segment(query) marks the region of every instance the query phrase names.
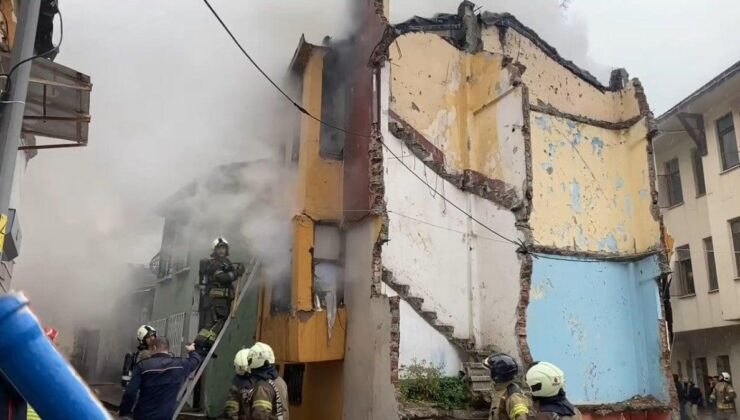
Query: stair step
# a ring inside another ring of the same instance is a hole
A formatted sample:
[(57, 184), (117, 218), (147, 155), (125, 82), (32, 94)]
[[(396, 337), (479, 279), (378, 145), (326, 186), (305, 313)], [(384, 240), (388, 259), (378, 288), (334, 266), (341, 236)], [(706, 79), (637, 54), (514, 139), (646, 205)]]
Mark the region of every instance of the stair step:
[(424, 318), (429, 322), (433, 322), (437, 320), (438, 318), (437, 313), (433, 311), (422, 311), (421, 315)]
[(433, 326), (435, 329), (443, 334), (451, 336), (454, 332), (454, 327), (449, 325), (443, 324), (439, 324), (435, 323)]
[(424, 299), (419, 297), (408, 297), (404, 300), (417, 311), (421, 311), (421, 308), (424, 301)]

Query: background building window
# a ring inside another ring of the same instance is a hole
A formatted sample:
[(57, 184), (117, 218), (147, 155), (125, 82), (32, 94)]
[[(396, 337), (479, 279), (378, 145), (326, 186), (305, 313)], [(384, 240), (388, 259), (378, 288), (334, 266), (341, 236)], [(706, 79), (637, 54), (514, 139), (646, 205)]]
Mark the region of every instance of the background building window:
[(683, 378), (683, 374), (682, 365), (681, 361), (677, 361), (677, 370), (676, 374), (678, 375), (679, 380), (682, 380)]
[(667, 190), (668, 206), (674, 206), (683, 202), (682, 186), (678, 161), (677, 158), (669, 161), (665, 163), (666, 177), (666, 184)]
[(701, 385), (703, 388), (703, 393), (706, 397), (710, 389), (708, 368), (707, 361), (705, 357), (701, 357), (696, 359), (696, 365), (695, 363), (696, 373), (696, 383)]
[(717, 373), (719, 376), (722, 372), (726, 372), (729, 373), (732, 378), (732, 374), (730, 364), (729, 356), (725, 355), (722, 355), (717, 357)]
[(717, 120), (717, 133), (722, 161), (723, 169), (726, 170), (734, 167), (740, 165), (740, 158), (737, 145), (732, 114), (730, 113)]
[(696, 193), (697, 196), (701, 196), (706, 194), (706, 189), (704, 173), (702, 157), (697, 149), (694, 149), (693, 156), (693, 162)]
[(719, 289), (715, 257), (713, 247), (713, 242), (711, 237), (703, 239), (705, 254), (707, 265), (707, 273), (708, 279), (709, 291), (715, 291)]
[(675, 280), (678, 280), (679, 288), (679, 293), (681, 296), (695, 294), (694, 282), (692, 265), (690, 255), (690, 249), (689, 244), (676, 248), (677, 259), (676, 268), (674, 271)]
[(733, 244), (734, 258), (736, 265), (736, 275), (740, 278), (740, 218), (732, 220), (730, 223), (731, 225), (732, 238)]

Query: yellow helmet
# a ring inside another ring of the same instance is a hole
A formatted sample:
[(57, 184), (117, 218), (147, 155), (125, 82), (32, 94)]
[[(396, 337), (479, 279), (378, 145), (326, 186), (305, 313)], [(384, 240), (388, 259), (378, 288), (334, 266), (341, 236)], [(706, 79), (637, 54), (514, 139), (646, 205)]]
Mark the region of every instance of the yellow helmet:
[(266, 344), (261, 342), (257, 342), (250, 348), (249, 357), (249, 366), (250, 370), (259, 368), (264, 366), (268, 364), (275, 364), (275, 359), (274, 352), (270, 346)]
[(244, 375), (250, 372), (250, 368), (249, 364), (250, 360), (250, 349), (246, 348), (241, 350), (236, 353), (234, 360), (234, 366), (235, 370), (238, 375)]

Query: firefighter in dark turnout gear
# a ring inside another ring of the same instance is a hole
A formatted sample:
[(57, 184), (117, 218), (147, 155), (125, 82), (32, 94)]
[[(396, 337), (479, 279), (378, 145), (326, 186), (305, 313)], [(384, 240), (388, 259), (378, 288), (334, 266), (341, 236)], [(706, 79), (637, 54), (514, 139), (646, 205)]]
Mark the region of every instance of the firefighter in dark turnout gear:
[(136, 353), (128, 353), (125, 355), (124, 364), (122, 369), (121, 384), (124, 388), (127, 386), (131, 379), (135, 365), (139, 362), (145, 360), (150, 357), (154, 341), (157, 337), (157, 332), (155, 328), (149, 325), (141, 325), (137, 331), (138, 344)]
[(528, 371), (526, 375), (526, 382), (531, 391), (537, 413), (535, 420), (581, 420), (582, 416), (578, 409), (571, 404), (565, 395), (565, 376), (562, 370), (550, 363), (546, 362), (536, 362)]
[(250, 395), (254, 388), (254, 382), (250, 375), (249, 360), (250, 348), (240, 350), (235, 356), (234, 365), (236, 374), (233, 379), (229, 393), (229, 397), (226, 402), (224, 411), (225, 417), (230, 420), (239, 420), (239, 415), (242, 410), (242, 406), (241, 402), (248, 400)]
[(207, 304), (202, 306), (204, 313), (202, 327), (194, 342), (198, 351), (202, 354), (206, 354), (215, 341), (231, 311), (231, 305), (234, 298), (234, 283), (243, 273), (243, 267), (239, 264), (233, 264), (229, 259), (229, 243), (222, 237), (218, 237), (213, 242), (213, 252), (210, 257), (201, 260), (199, 273), (201, 281), (206, 285), (201, 299)]
[(484, 361), (484, 365), (490, 370), (492, 379), (494, 383), (492, 394), (492, 399), (491, 408), (489, 412), (489, 420), (523, 420), (527, 419), (530, 412), (530, 404), (529, 399), (518, 385), (513, 381), (519, 372), (518, 364), (511, 356), (502, 353), (498, 353), (490, 356)]
[[(242, 355), (247, 355), (247, 367), (249, 383), (244, 386), (236, 397), (238, 400), (236, 405), (231, 404), (236, 410), (235, 414), (232, 410), (230, 420), (289, 420), (287, 384), (278, 374), (275, 364), (275, 356), (270, 346), (264, 343), (258, 342), (248, 350), (242, 350)], [(240, 369), (236, 365), (238, 360), (235, 360), (235, 368)]]

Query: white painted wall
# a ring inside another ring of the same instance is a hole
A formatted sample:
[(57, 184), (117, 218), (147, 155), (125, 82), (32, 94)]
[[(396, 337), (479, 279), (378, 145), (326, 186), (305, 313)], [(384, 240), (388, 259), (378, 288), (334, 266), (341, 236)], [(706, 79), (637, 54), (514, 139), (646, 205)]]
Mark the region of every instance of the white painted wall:
[[(437, 313), (439, 321), (454, 327), (454, 336), (461, 338), (475, 338), (478, 347), (494, 344), (505, 351), (518, 354), (515, 331), (520, 279), (520, 265), (515, 246), (505, 242), (471, 220), (422, 183), (388, 152), (384, 150), (385, 184), (389, 223), (389, 241), (383, 248), (383, 265), (394, 273), (397, 282), (409, 285), (411, 295), (424, 298), (423, 308)], [(413, 155), (402, 142), (388, 131), (389, 69), (385, 68), (382, 75), (383, 103), (381, 127), (384, 141), (406, 165), (448, 199), (504, 236), (515, 239), (520, 238), (513, 213), (506, 209), (499, 208), (492, 202), (464, 192), (441, 178)], [(434, 354), (445, 346), (434, 339), (424, 343), (425, 351)], [(504, 125), (515, 124), (514, 120), (499, 122)], [(503, 112), (498, 117), (515, 114), (511, 112)], [(406, 333), (402, 325), (401, 338)]]

